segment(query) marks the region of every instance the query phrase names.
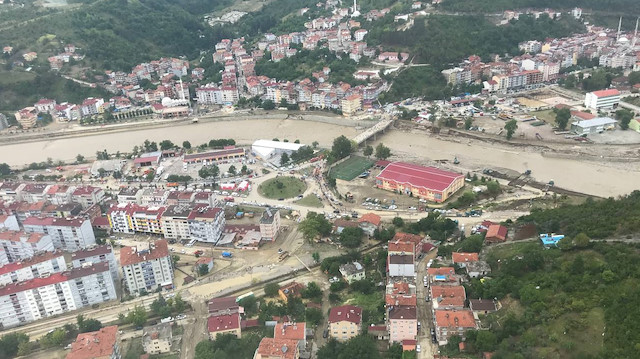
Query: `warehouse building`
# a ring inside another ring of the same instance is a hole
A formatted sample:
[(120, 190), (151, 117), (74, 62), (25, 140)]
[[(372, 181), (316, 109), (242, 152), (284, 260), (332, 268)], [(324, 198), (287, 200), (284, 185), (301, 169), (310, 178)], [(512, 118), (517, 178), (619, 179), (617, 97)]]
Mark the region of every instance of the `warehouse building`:
[(237, 148), (233, 146), (230, 146), (223, 149), (215, 150), (201, 153), (187, 154), (184, 155), (183, 160), (184, 163), (212, 163), (217, 162), (245, 158), (245, 150), (242, 148)]
[(606, 109), (613, 109), (617, 107), (620, 101), (620, 92), (616, 89), (606, 89), (608, 90), (603, 90), (591, 92), (585, 95), (585, 100), (584, 104), (587, 108), (595, 110)]
[(393, 162), (386, 166), (376, 178), (376, 187), (383, 189), (408, 195), (434, 202), (440, 203), (445, 201), (452, 195), (464, 186), (464, 176), (458, 173), (446, 171), (433, 167), (427, 167), (401, 162)]
[(277, 166), (280, 166), (280, 158), (285, 152), (289, 157), (294, 152), (306, 145), (296, 143), (265, 140), (257, 140), (252, 145), (251, 151), (255, 156), (259, 157), (265, 161), (271, 162)]
[(616, 123), (614, 119), (607, 117), (600, 117), (589, 120), (577, 121), (571, 124), (571, 131), (578, 135), (583, 135), (603, 132), (607, 130), (615, 129)]

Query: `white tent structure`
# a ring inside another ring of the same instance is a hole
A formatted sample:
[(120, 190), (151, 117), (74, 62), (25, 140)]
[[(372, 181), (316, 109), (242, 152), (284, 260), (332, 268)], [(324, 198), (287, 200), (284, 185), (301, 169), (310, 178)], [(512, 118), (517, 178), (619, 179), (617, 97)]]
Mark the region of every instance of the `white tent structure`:
[(256, 140), (252, 145), (251, 149), (252, 153), (266, 161), (273, 163), (278, 166), (280, 165), (280, 157), (283, 153), (287, 153), (288, 156), (295, 151), (306, 145), (287, 142), (283, 142), (267, 140)]

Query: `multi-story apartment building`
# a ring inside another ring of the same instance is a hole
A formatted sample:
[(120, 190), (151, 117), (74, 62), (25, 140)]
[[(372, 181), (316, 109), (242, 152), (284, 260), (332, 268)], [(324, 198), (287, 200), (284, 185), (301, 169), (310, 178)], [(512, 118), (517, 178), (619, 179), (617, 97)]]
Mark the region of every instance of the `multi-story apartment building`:
[(45, 194), (45, 200), (46, 200), (55, 205), (61, 205), (70, 203), (74, 192), (77, 188), (73, 186), (61, 185), (51, 185), (47, 190)]
[(21, 194), (22, 190), (26, 185), (21, 183), (15, 182), (4, 182), (0, 187), (0, 199), (6, 202), (13, 202), (21, 200)]
[(72, 344), (71, 347), (71, 351), (67, 354), (66, 359), (121, 359), (121, 354), (119, 344), (118, 326), (108, 326), (94, 332), (80, 333)]
[(260, 219), (260, 232), (263, 240), (269, 240), (271, 241), (276, 239), (281, 224), (279, 211), (277, 209), (267, 208), (263, 213)]
[(159, 240), (152, 243), (148, 249), (140, 249), (136, 247), (126, 247), (121, 249), (120, 254), (120, 264), (127, 289), (132, 295), (138, 295), (141, 291), (145, 291), (149, 292), (161, 287), (172, 287), (174, 277), (172, 264), (167, 242), (166, 240)]
[(0, 233), (0, 251), (4, 253), (3, 257), (6, 257), (6, 262), (11, 263), (28, 259), (32, 257), (38, 253), (54, 251), (54, 246), (50, 235), (39, 233), (27, 233), (23, 231), (5, 231)]
[(164, 237), (170, 239), (190, 239), (189, 222), (188, 218), (192, 211), (192, 207), (188, 205), (173, 205), (168, 207), (166, 211), (163, 212), (161, 219), (161, 225)]
[(44, 218), (30, 217), (23, 222), (25, 232), (32, 233), (37, 233), (50, 234), (55, 248), (67, 251), (75, 251), (95, 244), (96, 242), (92, 226), (88, 219), (78, 218), (56, 218), (48, 217)]
[(608, 109), (612, 109), (617, 107), (619, 103), (621, 98), (620, 93), (617, 89), (607, 89), (598, 91), (590, 92), (585, 95), (585, 99), (584, 104), (587, 108), (594, 110)]
[(467, 330), (478, 328), (472, 311), (467, 309), (465, 310), (435, 310), (434, 314), (435, 330), (439, 345), (446, 345), (451, 336), (457, 335), (463, 338)]
[(46, 200), (46, 196), (47, 192), (51, 185), (41, 184), (26, 184), (22, 190), (21, 195), (21, 200), (25, 202), (32, 203), (40, 202)]
[(0, 288), (0, 328), (8, 328), (95, 304), (116, 299), (115, 287), (107, 263), (98, 263), (94, 265), (88, 265), (68, 271), (57, 273), (44, 277), (40, 277), (17, 283), (8, 284)]
[(59, 272), (66, 271), (67, 268), (62, 251), (57, 251), (53, 252), (45, 252), (38, 254), (31, 258), (23, 261), (6, 264), (0, 267), (0, 286), (8, 284), (21, 282)]
[(202, 207), (192, 210), (188, 218), (190, 238), (202, 242), (215, 243), (222, 237), (225, 221), (224, 212), (222, 208), (214, 207)]
[(91, 246), (87, 248), (76, 251), (71, 254), (72, 266), (77, 269), (86, 263), (95, 263), (104, 262), (108, 263), (111, 274), (115, 281), (119, 278), (118, 264), (117, 263), (111, 247), (108, 245), (100, 245), (96, 246)]
[(107, 215), (111, 229), (115, 232), (128, 233), (133, 233), (138, 232), (143, 233), (162, 234), (161, 218), (166, 207), (150, 207), (140, 206), (136, 204), (126, 203), (112, 207), (108, 210)]
[(417, 336), (417, 311), (416, 306), (388, 306), (388, 322), (390, 342), (401, 342), (404, 340), (415, 340)]
[(331, 308), (329, 316), (329, 335), (339, 341), (346, 341), (360, 334), (362, 322), (362, 308), (351, 305), (345, 305), (343, 306), (335, 307)]
[(105, 194), (103, 189), (97, 187), (89, 186), (83, 186), (75, 189), (72, 195), (72, 201), (78, 203), (85, 209), (90, 207), (96, 204), (101, 204), (104, 200)]
[(117, 200), (119, 204), (139, 204), (143, 191), (137, 188), (133, 187), (123, 187), (119, 192), (117, 196)]
[(10, 230), (17, 231), (20, 229), (18, 221), (16, 216), (14, 215), (0, 215), (0, 230)]

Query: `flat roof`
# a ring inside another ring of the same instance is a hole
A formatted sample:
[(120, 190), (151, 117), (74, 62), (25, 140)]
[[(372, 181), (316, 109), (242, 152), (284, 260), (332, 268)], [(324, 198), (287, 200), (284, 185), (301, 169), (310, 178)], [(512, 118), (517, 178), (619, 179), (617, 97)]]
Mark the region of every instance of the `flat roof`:
[(305, 145), (303, 144), (298, 144), (291, 142), (284, 142), (268, 140), (256, 140), (252, 145), (252, 147), (263, 147), (273, 149), (278, 149), (296, 151)]
[(585, 128), (588, 127), (600, 126), (612, 124), (615, 124), (617, 121), (611, 118), (607, 117), (599, 117), (592, 119), (573, 122), (572, 125), (576, 125), (576, 126)]
[(411, 185), (413, 187), (418, 187), (430, 190), (443, 191), (450, 187), (456, 179), (464, 177), (458, 173), (446, 171), (433, 167), (427, 167), (401, 162), (393, 162), (383, 169), (377, 178), (395, 182), (398, 183)]

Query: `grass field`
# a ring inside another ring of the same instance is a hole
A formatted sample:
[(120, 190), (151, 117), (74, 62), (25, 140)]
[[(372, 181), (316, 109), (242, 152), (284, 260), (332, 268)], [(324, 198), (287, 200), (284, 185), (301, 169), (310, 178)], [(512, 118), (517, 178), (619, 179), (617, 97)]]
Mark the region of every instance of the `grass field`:
[(314, 207), (318, 208), (323, 207), (323, 206), (322, 202), (315, 196), (316, 195), (310, 194), (298, 201), (296, 201), (296, 205), (297, 204), (308, 207)]
[(341, 163), (332, 168), (331, 173), (331, 177), (336, 179), (340, 179), (350, 181), (355, 178), (363, 172), (371, 167), (375, 162), (371, 160), (363, 157), (354, 156)]
[(278, 178), (271, 179), (261, 184), (258, 188), (259, 194), (267, 198), (273, 199), (286, 198), (291, 198), (302, 194), (306, 189), (306, 184), (302, 181), (294, 177), (276, 177)]
[(629, 96), (622, 99), (623, 101), (631, 104), (636, 106), (640, 106), (640, 97), (637, 97)]

